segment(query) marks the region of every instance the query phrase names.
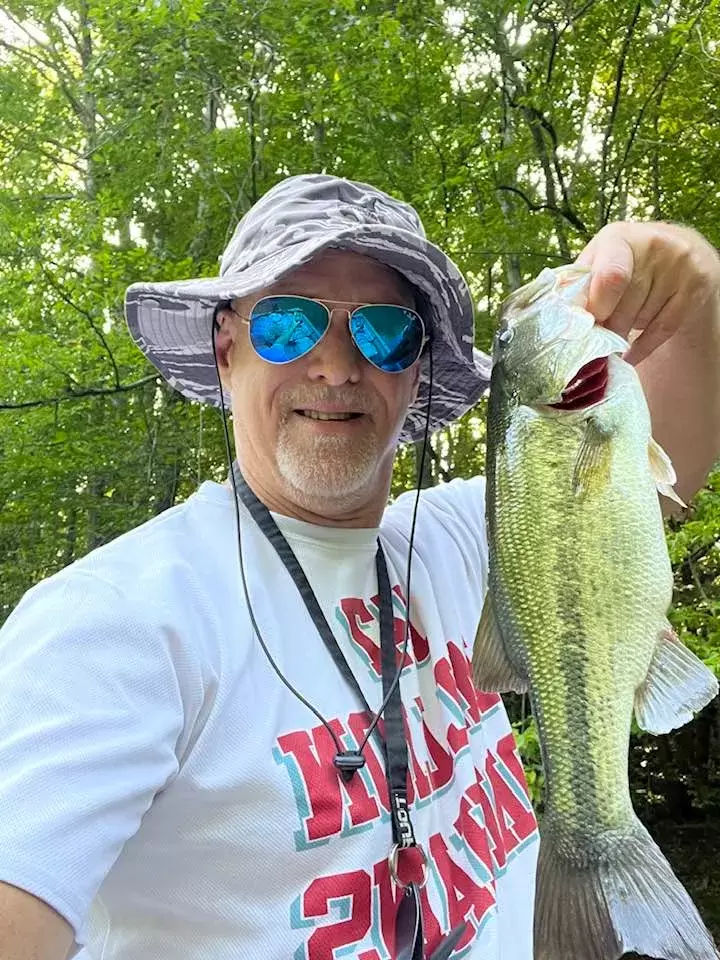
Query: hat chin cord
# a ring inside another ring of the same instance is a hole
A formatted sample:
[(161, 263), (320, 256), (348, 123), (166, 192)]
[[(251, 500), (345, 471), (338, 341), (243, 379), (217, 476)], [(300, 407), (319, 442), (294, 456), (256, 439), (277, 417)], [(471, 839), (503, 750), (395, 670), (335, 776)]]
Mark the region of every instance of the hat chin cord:
[[(327, 720), (284, 676), (269, 651), (257, 623), (251, 603), (244, 565), (237, 488), (235, 482), (223, 390), (218, 367), (215, 345), (215, 334), (219, 326), (216, 319), (218, 311), (222, 305), (218, 304), (213, 315), (211, 336), (213, 353), (221, 402), (222, 416), (229, 476), (233, 487), (240, 573), (248, 612), (254, 632), (264, 654), (278, 677), (291, 693), (317, 717), (329, 733), (340, 756), (348, 753)], [(378, 723), (400, 679), (408, 645), (410, 617), (410, 597), (412, 550), (416, 523), (416, 518), (427, 451), (432, 400), (433, 368), (432, 339), (427, 343), (429, 364), (429, 387), (421, 456), (418, 471), (417, 485), (410, 532), (407, 558), (405, 592), (406, 603), (404, 637), (402, 652), (394, 678), (380, 707), (357, 750), (361, 754)]]

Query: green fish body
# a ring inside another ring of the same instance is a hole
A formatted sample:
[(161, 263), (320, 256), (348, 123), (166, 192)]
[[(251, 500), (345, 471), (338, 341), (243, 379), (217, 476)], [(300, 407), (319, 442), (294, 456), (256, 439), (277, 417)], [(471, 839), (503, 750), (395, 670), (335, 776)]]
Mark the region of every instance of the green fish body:
[(615, 960), (631, 950), (669, 960), (705, 960), (718, 955), (696, 909), (633, 810), (629, 791), (627, 761), (632, 711), (642, 727), (660, 734), (686, 722), (718, 692), (716, 677), (676, 639), (667, 620), (673, 584), (657, 490), (672, 496), (675, 476), (667, 456), (652, 439), (649, 412), (637, 373), (619, 357), (627, 342), (597, 324), (584, 308), (590, 276), (584, 268), (568, 267), (544, 271), (537, 280), (508, 298), (496, 340), (488, 417), (487, 458), (487, 518), (490, 555), (489, 589), (476, 640), (473, 663), (479, 689), (529, 691), (540, 739), (547, 784), (538, 869), (534, 960)]

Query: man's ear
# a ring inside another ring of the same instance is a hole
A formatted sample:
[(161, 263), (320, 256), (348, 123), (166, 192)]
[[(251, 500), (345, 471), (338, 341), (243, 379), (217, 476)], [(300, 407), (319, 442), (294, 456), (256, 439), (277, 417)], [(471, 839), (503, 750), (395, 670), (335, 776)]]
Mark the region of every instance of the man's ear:
[(220, 377), (224, 386), (229, 390), (230, 374), (232, 362), (232, 350), (237, 334), (237, 327), (232, 311), (226, 308), (221, 308), (217, 313), (215, 319), (215, 349)]

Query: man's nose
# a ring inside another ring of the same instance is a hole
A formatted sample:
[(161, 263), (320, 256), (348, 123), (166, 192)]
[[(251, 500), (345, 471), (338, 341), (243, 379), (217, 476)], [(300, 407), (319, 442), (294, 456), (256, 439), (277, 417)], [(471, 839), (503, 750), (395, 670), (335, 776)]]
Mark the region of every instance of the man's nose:
[(308, 376), (314, 380), (325, 380), (329, 385), (338, 386), (349, 382), (356, 383), (360, 378), (363, 359), (352, 339), (349, 329), (349, 311), (345, 308), (336, 308), (332, 310), (329, 328), (320, 342), (313, 349), (309, 355)]

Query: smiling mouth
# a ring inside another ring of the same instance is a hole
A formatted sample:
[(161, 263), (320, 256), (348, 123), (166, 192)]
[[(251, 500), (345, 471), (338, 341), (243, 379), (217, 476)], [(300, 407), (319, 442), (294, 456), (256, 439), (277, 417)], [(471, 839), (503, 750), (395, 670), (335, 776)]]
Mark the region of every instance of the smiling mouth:
[(605, 397), (609, 374), (608, 369), (608, 356), (593, 359), (581, 367), (561, 394), (562, 401), (548, 405), (554, 408), (564, 410), (573, 410), (582, 409), (599, 402)]
[(364, 415), (359, 412), (338, 412), (326, 413), (321, 411), (301, 409), (294, 411), (298, 414), (310, 419), (326, 421), (339, 421), (356, 419)]

